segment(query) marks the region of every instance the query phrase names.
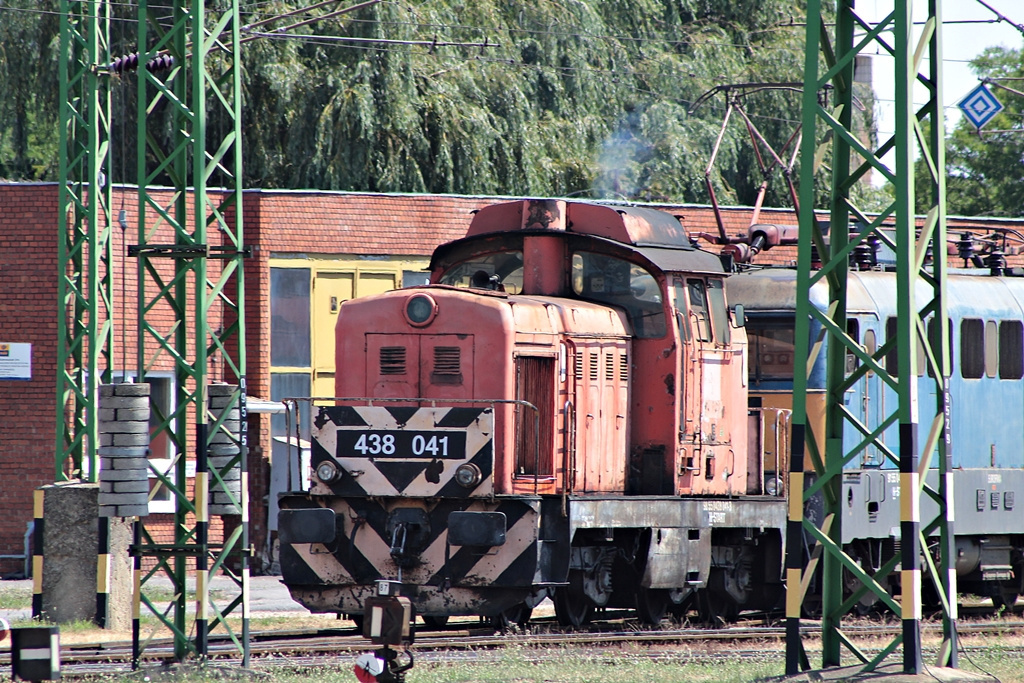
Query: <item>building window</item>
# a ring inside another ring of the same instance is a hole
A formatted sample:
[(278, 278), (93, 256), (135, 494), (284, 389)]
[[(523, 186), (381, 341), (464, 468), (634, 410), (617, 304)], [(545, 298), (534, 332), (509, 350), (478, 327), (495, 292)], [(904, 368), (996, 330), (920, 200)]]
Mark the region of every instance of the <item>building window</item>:
[(289, 367), (309, 367), (311, 363), (310, 324), (310, 268), (271, 268), (271, 365)]
[(417, 286), (421, 286), (429, 284), (430, 276), (429, 272), (424, 271), (402, 270), (402, 283), (401, 285), (403, 288)]
[[(170, 372), (150, 372), (145, 375), (145, 380), (150, 386), (150, 448), (149, 461), (150, 469), (148, 475), (150, 488), (149, 513), (173, 513), (175, 509), (175, 501), (172, 493), (155, 473), (159, 472), (165, 475), (175, 486), (179, 486), (173, 466), (177, 453), (172, 435), (177, 428), (177, 419), (173, 416), (176, 406), (176, 386), (174, 374)], [(114, 383), (123, 382), (125, 378), (136, 381), (138, 376), (133, 372), (113, 374)], [(187, 476), (195, 476), (194, 460), (187, 463)]]

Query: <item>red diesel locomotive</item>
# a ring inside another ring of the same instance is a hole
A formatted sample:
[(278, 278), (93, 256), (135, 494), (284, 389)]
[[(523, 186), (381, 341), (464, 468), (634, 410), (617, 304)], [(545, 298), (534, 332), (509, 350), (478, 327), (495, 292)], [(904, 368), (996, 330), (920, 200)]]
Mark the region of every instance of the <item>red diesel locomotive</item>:
[(721, 259), (694, 246), (675, 217), (656, 210), (548, 200), (528, 200), (492, 205), (475, 213), (465, 238), (438, 247), (431, 261), (431, 284), (345, 302), (338, 320), (336, 397), (313, 407), (311, 490), (284, 495), (279, 519), (282, 577), (295, 599), (312, 611), (360, 615), (378, 580), (395, 581), (428, 623), (467, 613), (521, 622), (541, 599), (550, 595), (562, 624), (582, 625), (597, 608), (634, 608), (641, 622), (658, 623), (668, 610), (692, 603), (708, 614), (729, 617), (741, 609), (774, 607), (782, 598), (782, 532), (787, 512), (777, 456), (764, 457), (762, 425), (776, 418), (749, 406), (743, 310), (728, 308)]

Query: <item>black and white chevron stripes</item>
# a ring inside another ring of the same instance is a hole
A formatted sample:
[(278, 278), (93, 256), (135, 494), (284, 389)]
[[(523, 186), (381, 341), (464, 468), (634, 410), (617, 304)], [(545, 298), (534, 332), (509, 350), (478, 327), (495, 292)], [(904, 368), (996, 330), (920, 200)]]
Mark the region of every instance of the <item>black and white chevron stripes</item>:
[[(447, 586), (529, 588), (535, 580), (538, 558), (539, 502), (526, 500), (464, 501), (449, 499), (415, 505), (425, 511), (428, 524), (423, 534), (413, 539), (416, 547), (410, 549), (416, 558), (415, 564), (401, 569), (403, 584), (442, 587)], [(332, 502), (337, 522), (337, 537), (329, 547), (322, 544), (283, 544), (281, 559), (284, 582), (289, 585), (321, 586), (372, 585), (378, 578), (397, 578), (399, 570), (392, 557), (389, 518), (403, 502), (372, 499), (345, 499)], [(447, 530), (448, 516), (455, 511), (504, 513), (506, 520), (506, 540), (503, 545), (490, 548), (449, 546)]]
[[(352, 406), (330, 406), (321, 408), (313, 424), (311, 457), (313, 470), (326, 459), (340, 465), (341, 477), (329, 484), (314, 481), (313, 494), (347, 496), (450, 497), (458, 498), (490, 496), (493, 492), (493, 411), (486, 407), (459, 408)], [(480, 483), (471, 489), (461, 486), (454, 479), (456, 469), (467, 462), (480, 470)]]

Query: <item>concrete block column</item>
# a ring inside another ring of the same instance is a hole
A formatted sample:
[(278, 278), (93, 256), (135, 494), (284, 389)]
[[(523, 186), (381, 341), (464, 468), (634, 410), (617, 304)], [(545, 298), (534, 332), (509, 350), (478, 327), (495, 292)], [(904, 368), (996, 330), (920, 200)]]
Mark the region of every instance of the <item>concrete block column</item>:
[[(241, 514), (237, 505), (241, 500), (241, 436), (242, 422), (239, 401), (232, 402), (232, 397), (239, 389), (238, 385), (224, 384), (209, 384), (208, 389), (209, 410), (211, 415), (210, 431), (212, 435), (208, 452), (208, 462), (210, 471), (217, 470), (220, 474), (223, 484), (211, 476), (209, 513), (219, 515)], [(213, 421), (222, 418), (220, 429), (213, 433)]]
[(99, 512), (100, 517), (131, 517), (148, 515), (149, 484), (148, 463), (150, 436), (150, 384), (121, 383), (101, 386), (99, 408), (100, 467)]

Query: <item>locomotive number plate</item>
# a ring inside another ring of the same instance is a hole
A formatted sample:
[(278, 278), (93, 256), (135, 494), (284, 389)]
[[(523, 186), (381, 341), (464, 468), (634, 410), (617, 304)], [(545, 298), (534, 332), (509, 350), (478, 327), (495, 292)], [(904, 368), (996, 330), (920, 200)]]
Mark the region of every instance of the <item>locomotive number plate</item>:
[(337, 434), (337, 457), (401, 458), (466, 459), (466, 433), (457, 431), (378, 430), (360, 430), (338, 429)]

